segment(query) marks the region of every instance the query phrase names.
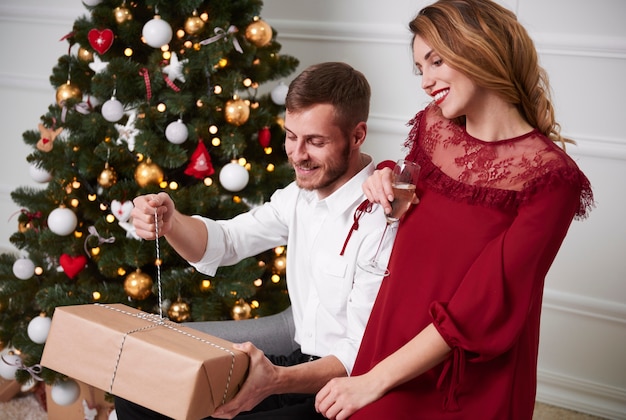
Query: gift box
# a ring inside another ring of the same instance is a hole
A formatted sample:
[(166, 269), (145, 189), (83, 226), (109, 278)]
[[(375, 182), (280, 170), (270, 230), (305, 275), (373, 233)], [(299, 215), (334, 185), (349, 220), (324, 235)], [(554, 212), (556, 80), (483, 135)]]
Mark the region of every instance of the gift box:
[(104, 391), (76, 380), (80, 388), (80, 393), (79, 397), (74, 403), (67, 405), (59, 405), (55, 403), (51, 396), (51, 386), (46, 384), (45, 389), (47, 416), (48, 420), (108, 420), (111, 413), (114, 409), (114, 404), (106, 395)]
[(15, 380), (8, 380), (0, 377), (0, 402), (5, 402), (9, 401), (19, 393), (21, 389), (21, 385)]
[(248, 366), (248, 354), (232, 349), (232, 343), (121, 304), (95, 304), (56, 307), (41, 360), (41, 365), (77, 380), (175, 419), (198, 419), (212, 415), (216, 407), (230, 400), (239, 389), (245, 378)]

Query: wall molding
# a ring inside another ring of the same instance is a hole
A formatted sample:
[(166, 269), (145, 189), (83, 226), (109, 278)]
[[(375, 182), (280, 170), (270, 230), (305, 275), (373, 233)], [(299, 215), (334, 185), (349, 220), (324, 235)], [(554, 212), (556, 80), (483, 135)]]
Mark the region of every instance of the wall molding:
[(537, 374), (537, 401), (609, 419), (622, 420), (626, 418), (626, 390), (580, 379), (540, 369)]
[(553, 289), (545, 288), (543, 298), (543, 308), (575, 315), (594, 319), (603, 322), (613, 322), (626, 326), (626, 304), (619, 302), (595, 298), (579, 294), (575, 294)]
[[(543, 369), (539, 369), (537, 373), (537, 400), (546, 403), (610, 419), (626, 419), (626, 389), (576, 378)], [(590, 319), (599, 324), (616, 323), (623, 328), (626, 327), (626, 304), (619, 302), (605, 300), (546, 288), (544, 292), (543, 306), (544, 316), (550, 316), (545, 313), (546, 308), (553, 311)]]

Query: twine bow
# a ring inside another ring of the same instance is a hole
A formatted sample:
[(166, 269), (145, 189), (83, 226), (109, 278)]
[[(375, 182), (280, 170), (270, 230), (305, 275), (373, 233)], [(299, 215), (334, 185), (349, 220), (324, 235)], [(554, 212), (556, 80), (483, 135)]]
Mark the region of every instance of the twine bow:
[(15, 363), (11, 363), (9, 360), (5, 359), (4, 355), (1, 357), (2, 361), (8, 365), (12, 366), (16, 366), (20, 370), (24, 370), (28, 372), (34, 380), (43, 381), (40, 375), (42, 371), (42, 367), (39, 363), (29, 367), (24, 365), (21, 358), (16, 358)]
[(96, 226), (89, 226), (88, 229), (89, 234), (86, 238), (84, 244), (84, 248), (86, 255), (90, 255), (87, 248), (87, 244), (88, 240), (92, 237), (94, 237), (98, 238), (98, 246), (104, 243), (114, 243), (116, 238), (112, 236), (108, 238), (104, 238), (100, 236), (95, 227)]
[[(202, 45), (207, 45), (217, 41), (221, 39), (227, 40), (225, 38), (239, 31), (234, 25), (230, 25), (227, 31), (220, 27), (216, 27), (214, 30), (215, 36), (204, 40), (199, 43)], [(232, 36), (232, 43), (236, 51), (243, 54), (243, 50), (238, 40), (235, 36)]]

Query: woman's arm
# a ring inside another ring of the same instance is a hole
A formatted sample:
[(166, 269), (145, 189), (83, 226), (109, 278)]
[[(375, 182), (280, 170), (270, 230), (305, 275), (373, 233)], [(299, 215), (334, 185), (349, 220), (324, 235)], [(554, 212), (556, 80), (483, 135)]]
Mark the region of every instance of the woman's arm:
[(347, 418), (359, 409), (381, 397), (390, 390), (422, 374), (446, 359), (451, 350), (432, 323), (409, 342), (379, 363), (366, 374), (347, 378), (334, 378), (318, 392), (316, 399), (316, 410), (330, 419), (342, 420)]

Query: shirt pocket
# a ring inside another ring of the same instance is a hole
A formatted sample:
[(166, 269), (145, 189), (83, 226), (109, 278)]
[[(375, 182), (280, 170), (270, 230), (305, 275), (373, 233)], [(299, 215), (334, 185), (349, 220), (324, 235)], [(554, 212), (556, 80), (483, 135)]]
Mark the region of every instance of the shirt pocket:
[(317, 282), (321, 305), (336, 310), (344, 308), (347, 304), (352, 284), (351, 279), (348, 279), (348, 265), (342, 257), (332, 257), (330, 258), (324, 258), (321, 262), (320, 270), (321, 274), (321, 279)]

